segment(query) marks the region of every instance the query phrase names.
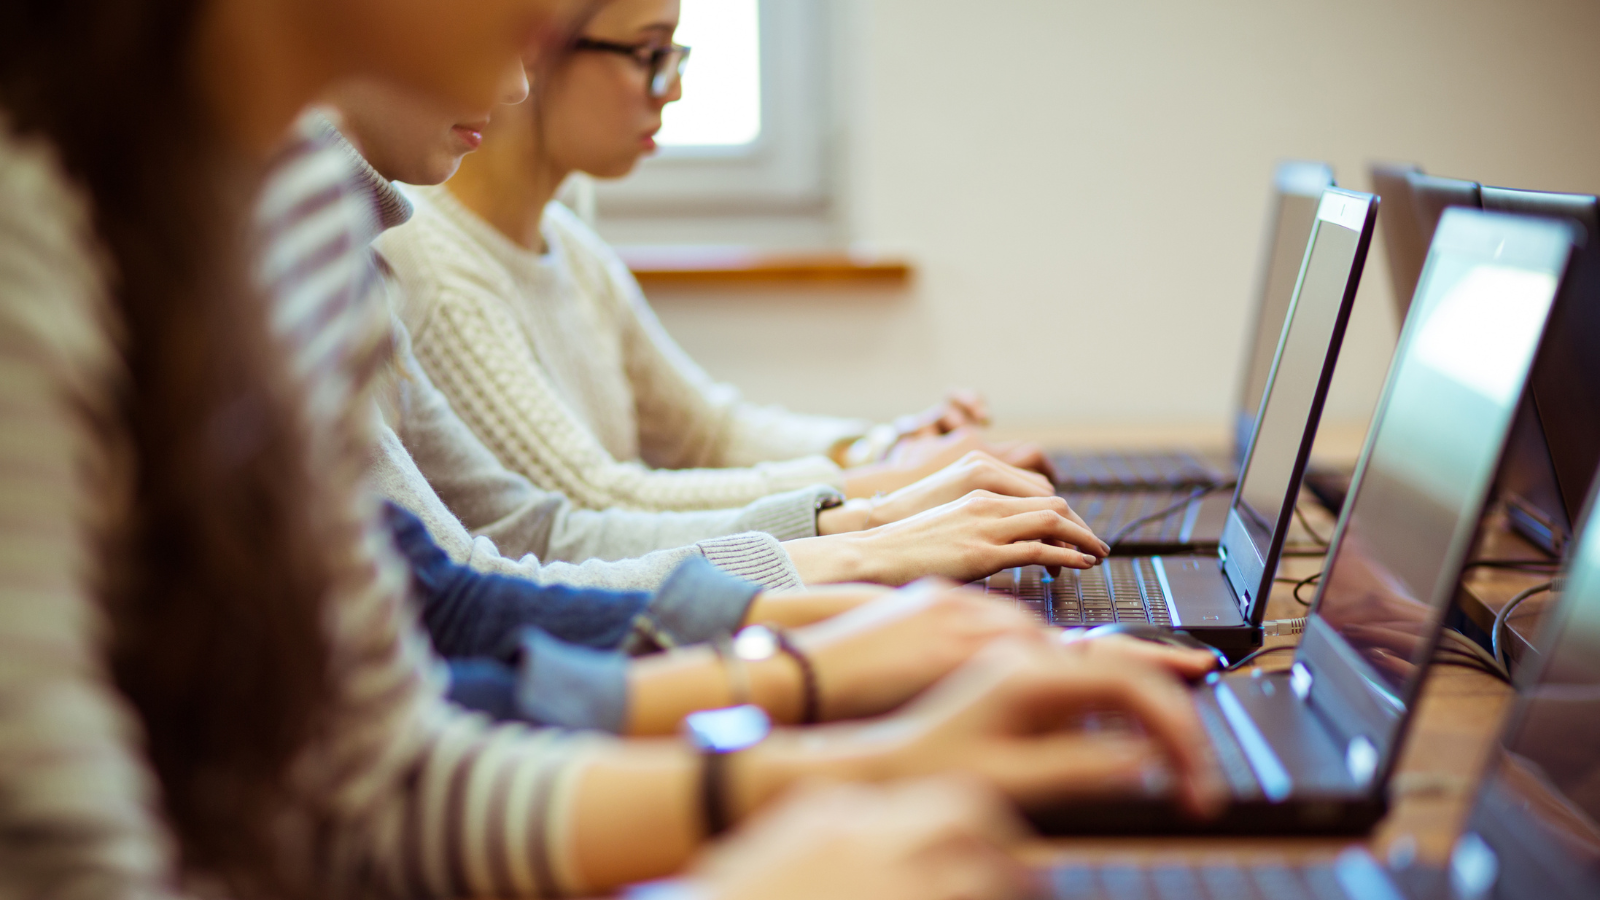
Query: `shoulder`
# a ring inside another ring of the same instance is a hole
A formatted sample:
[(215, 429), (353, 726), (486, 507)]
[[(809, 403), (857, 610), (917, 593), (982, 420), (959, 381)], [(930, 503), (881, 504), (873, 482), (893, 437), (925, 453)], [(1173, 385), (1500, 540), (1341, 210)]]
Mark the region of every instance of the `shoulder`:
[(88, 202), (60, 165), (52, 148), (45, 141), (16, 134), (0, 113), (0, 333), (14, 350), (26, 347), (45, 354), (53, 363), (75, 369), (108, 364), (113, 352), (106, 287), (109, 264), (94, 235)]
[(619, 313), (642, 301), (642, 293), (636, 280), (619, 254), (590, 226), (569, 208), (553, 200), (545, 209), (543, 225), (546, 238), (579, 285), (591, 299)]
[(515, 289), (514, 277), (506, 265), (490, 252), (460, 217), (456, 202), (442, 188), (408, 189), (407, 196), (415, 207), (410, 221), (385, 233), (374, 246), (392, 268), (399, 287), (397, 298), (401, 316), (414, 331), (423, 331), (427, 321), (440, 306), (509, 296)]

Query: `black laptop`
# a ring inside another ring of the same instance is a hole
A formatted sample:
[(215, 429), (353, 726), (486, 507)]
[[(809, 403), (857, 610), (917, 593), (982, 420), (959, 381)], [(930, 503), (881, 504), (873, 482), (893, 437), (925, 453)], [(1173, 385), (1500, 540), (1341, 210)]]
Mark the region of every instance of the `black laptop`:
[(1443, 870), (1418, 865), (1410, 853), (1392, 854), (1393, 865), (1384, 866), (1363, 849), (1349, 848), (1332, 861), (1297, 865), (1266, 860), (1245, 865), (1222, 856), (1177, 863), (1103, 863), (1063, 865), (1048, 873), (1055, 900), (1237, 900), (1590, 900), (1600, 896), (1600, 518), (1591, 495), (1587, 523), (1569, 565), (1562, 597), (1548, 614), (1539, 639), (1541, 664), (1519, 672), (1519, 692), (1487, 765), (1474, 804)]
[[(1129, 491), (1177, 491), (1228, 482), (1234, 477), (1246, 449), (1274, 355), (1323, 190), (1334, 185), (1333, 171), (1324, 162), (1286, 161), (1275, 169), (1265, 265), (1259, 287), (1256, 313), (1244, 361), (1244, 376), (1235, 418), (1234, 446), (1230, 465), (1219, 466), (1194, 451), (1179, 449), (1163, 452), (1135, 451), (1060, 453), (1052, 457), (1058, 473), (1058, 486), (1072, 500), (1076, 495), (1085, 506), (1092, 498), (1075, 492)], [(1101, 524), (1107, 530), (1142, 513), (1129, 507), (1123, 519), (1105, 518)], [(1118, 512), (1111, 508), (1100, 515), (1115, 516)], [(1139, 507), (1147, 512), (1157, 507)]]
[[(1052, 623), (1069, 626), (1131, 621), (1181, 628), (1236, 657), (1260, 645), (1264, 611), (1327, 394), (1373, 232), (1378, 204), (1374, 196), (1330, 188), (1325, 191), (1270, 372), (1259, 419), (1240, 482), (1227, 505), (1222, 539), (1212, 556), (1114, 556), (1086, 572), (1068, 570), (1053, 581), (1037, 566), (991, 576), (986, 587), (994, 593), (1012, 592)], [(1193, 519), (1203, 501), (1197, 499), (1183, 515)]]
[[(1451, 606), (1508, 441), (1510, 429), (1572, 250), (1570, 231), (1559, 223), (1451, 209), (1441, 224), (1353, 481), (1351, 497), (1338, 523), (1324, 576), (1291, 670), (1268, 675), (1256, 670), (1214, 677), (1195, 694), (1234, 801), (1219, 821), (1197, 824), (1160, 800), (1065, 806), (1034, 812), (1040, 827), (1053, 832), (1163, 832), (1193, 830), (1263, 833), (1364, 831), (1386, 811), (1385, 786), (1447, 610)], [(1252, 584), (1257, 558), (1234, 552), (1223, 564), (1231, 582)], [(1238, 525), (1259, 535), (1266, 525), (1241, 518)]]

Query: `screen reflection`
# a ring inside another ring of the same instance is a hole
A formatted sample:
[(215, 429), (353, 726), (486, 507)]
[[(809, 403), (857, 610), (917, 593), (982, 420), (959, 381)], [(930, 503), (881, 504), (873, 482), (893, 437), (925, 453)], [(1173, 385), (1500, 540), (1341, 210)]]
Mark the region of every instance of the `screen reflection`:
[(1477, 526), (1477, 510), (1487, 489), (1556, 287), (1555, 277), (1436, 250), (1413, 315), (1421, 315), (1393, 377), (1367, 461), (1319, 599), (1318, 612), (1372, 667), (1384, 699), (1399, 709), (1426, 661), (1436, 621), (1451, 593), (1439, 579), (1454, 568), (1449, 553), (1468, 542), (1459, 539)]
[(1568, 860), (1575, 860), (1600, 879), (1600, 529), (1591, 519), (1551, 627), (1560, 633), (1545, 655), (1545, 662), (1534, 684), (1525, 686), (1515, 719), (1499, 755), (1492, 786), (1503, 811), (1521, 812), (1515, 830), (1525, 839), (1559, 847)]
[(1330, 347), (1360, 239), (1360, 233), (1326, 221), (1318, 221), (1306, 264), (1303, 283), (1291, 308), (1278, 355), (1277, 368), (1270, 381), (1240, 489), (1237, 507), (1260, 557), (1266, 557), (1275, 527), (1286, 513), (1286, 499)]

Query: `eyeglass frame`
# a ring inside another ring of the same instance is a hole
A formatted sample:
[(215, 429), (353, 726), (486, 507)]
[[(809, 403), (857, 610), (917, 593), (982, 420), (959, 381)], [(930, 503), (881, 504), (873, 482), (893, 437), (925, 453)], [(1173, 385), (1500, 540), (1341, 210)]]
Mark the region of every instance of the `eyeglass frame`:
[[(669, 93), (674, 82), (681, 80), (691, 53), (690, 47), (673, 43), (664, 48), (650, 43), (625, 44), (580, 36), (572, 45), (573, 50), (610, 53), (628, 57), (647, 71), (646, 91), (652, 99), (660, 99)], [(669, 69), (666, 62), (675, 54), (679, 58), (676, 67)]]

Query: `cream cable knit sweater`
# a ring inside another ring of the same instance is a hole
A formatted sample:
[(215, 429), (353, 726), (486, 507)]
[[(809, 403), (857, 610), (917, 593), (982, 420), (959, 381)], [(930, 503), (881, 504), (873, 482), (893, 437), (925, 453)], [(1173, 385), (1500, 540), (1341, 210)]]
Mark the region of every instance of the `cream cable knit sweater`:
[(823, 455), (840, 441), (862, 435), (871, 423), (802, 415), (743, 402), (734, 388), (716, 383), (668, 337), (621, 260), (566, 208), (552, 202), (542, 225), (550, 251), (542, 256), (515, 246), (442, 189), (420, 189), (413, 194), (418, 209), (412, 222), (385, 235), (378, 245), (407, 290), (402, 317), (412, 332), (417, 358), (462, 418), (508, 468), (589, 508), (626, 507), (645, 510), (686, 510), (737, 507), (767, 495), (819, 483), (842, 486), (842, 471)]

